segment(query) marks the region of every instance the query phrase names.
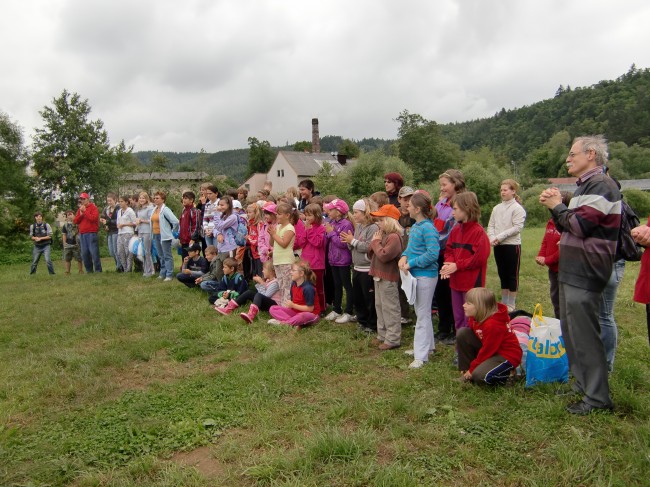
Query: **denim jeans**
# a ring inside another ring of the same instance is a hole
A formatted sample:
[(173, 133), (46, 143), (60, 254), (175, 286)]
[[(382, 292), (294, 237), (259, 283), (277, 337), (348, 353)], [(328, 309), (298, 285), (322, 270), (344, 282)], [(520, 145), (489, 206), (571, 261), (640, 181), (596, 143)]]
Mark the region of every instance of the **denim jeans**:
[(608, 370), (611, 374), (613, 367), (617, 344), (617, 326), (614, 315), (614, 307), (618, 288), (623, 278), (625, 269), (625, 260), (621, 259), (614, 263), (611, 275), (602, 295), (599, 314), (600, 334), (605, 350), (607, 360)]
[(114, 258), (115, 262), (116, 270), (120, 268), (121, 266), (118, 256), (117, 248), (118, 232), (112, 233), (107, 235), (107, 243), (108, 247), (109, 255)]
[(89, 273), (98, 272), (102, 272), (102, 267), (99, 252), (97, 233), (92, 233), (88, 233), (80, 234), (80, 245), (82, 258), (86, 272)]
[(37, 266), (39, 262), (42, 254), (44, 256), (47, 267), (50, 274), (55, 274), (51, 257), (51, 245), (49, 244), (41, 247), (34, 245), (33, 250), (32, 256), (33, 256), (30, 273), (33, 274), (36, 272)]
[(172, 241), (170, 240), (161, 241), (161, 234), (153, 234), (153, 240), (158, 256), (160, 264), (160, 272), (159, 276), (165, 278), (167, 277), (172, 278), (174, 277), (174, 263), (171, 245)]

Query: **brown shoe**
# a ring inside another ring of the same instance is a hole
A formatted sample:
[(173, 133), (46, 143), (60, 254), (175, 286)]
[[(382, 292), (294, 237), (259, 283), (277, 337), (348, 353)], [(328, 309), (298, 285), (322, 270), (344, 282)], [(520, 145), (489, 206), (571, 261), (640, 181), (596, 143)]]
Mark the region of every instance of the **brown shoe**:
[(400, 345), (396, 345), (387, 343), (383, 343), (377, 347), (383, 351), (395, 349), (400, 347)]
[(371, 341), (371, 345), (374, 346), (379, 346), (383, 344), (383, 343), (380, 339), (376, 338), (373, 338)]

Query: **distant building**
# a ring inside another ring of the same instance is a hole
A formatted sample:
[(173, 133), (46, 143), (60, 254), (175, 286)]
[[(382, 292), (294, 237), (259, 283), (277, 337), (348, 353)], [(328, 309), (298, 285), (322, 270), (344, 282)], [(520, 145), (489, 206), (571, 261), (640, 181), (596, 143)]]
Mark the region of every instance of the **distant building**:
[(324, 153), (312, 153), (288, 151), (279, 151), (274, 162), (265, 178), (273, 183), (273, 193), (284, 193), (290, 186), (297, 187), (301, 180), (311, 178), (317, 174), (326, 162), (330, 165), (334, 173), (341, 171), (344, 167), (337, 159), (336, 155)]
[(144, 172), (142, 173), (126, 173), (121, 176), (119, 186), (119, 194), (125, 194), (132, 193), (140, 190), (144, 190), (150, 192), (161, 190), (167, 192), (171, 191), (181, 193), (185, 191), (193, 191), (198, 196), (200, 185), (204, 182), (212, 181), (218, 184), (218, 181), (227, 179), (225, 175), (211, 177), (207, 172)]
[(249, 192), (249, 196), (256, 194), (259, 190), (263, 189), (264, 184), (267, 179), (267, 173), (255, 173), (249, 177), (242, 185), (247, 188)]

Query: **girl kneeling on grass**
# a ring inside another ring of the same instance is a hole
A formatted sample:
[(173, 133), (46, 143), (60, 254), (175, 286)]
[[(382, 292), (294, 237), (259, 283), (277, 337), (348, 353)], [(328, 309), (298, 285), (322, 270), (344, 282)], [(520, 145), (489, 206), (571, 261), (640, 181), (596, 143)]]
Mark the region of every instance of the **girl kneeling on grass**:
[(459, 358), (458, 365), (463, 381), (470, 381), (483, 385), (501, 385), (505, 383), (514, 369), (521, 363), (522, 352), (516, 335), (511, 331), (507, 306), (497, 302), (493, 292), (485, 288), (473, 288), (467, 292), (465, 302), (463, 306), (465, 313), (469, 320), (470, 328), (458, 328), (456, 340)]
[(291, 265), (291, 271), (292, 283), (290, 293), (290, 299), (283, 302), (282, 306), (271, 306), (269, 311), (272, 317), (268, 322), (270, 324), (286, 324), (298, 328), (315, 323), (319, 318), (320, 309), (314, 285), (315, 276), (308, 263), (303, 260), (300, 260)]

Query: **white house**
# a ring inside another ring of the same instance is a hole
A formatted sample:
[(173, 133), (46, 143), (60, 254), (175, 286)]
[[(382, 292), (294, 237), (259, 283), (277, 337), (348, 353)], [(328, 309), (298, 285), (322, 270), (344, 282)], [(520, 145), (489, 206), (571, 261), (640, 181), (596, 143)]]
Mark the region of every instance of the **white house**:
[(272, 182), (272, 193), (282, 193), (292, 186), (297, 188), (300, 180), (312, 178), (323, 167), (323, 163), (328, 162), (335, 173), (342, 170), (345, 167), (339, 163), (336, 156), (328, 153), (313, 153), (289, 151), (279, 151), (274, 162), (269, 171), (266, 179)]

